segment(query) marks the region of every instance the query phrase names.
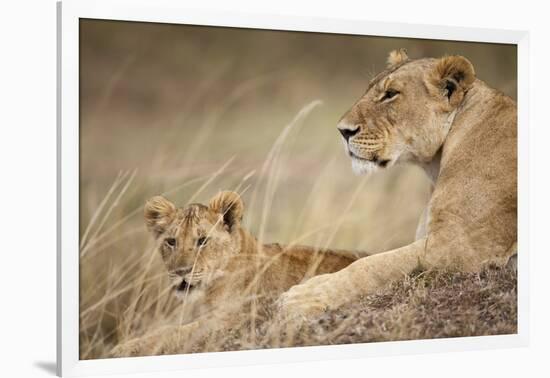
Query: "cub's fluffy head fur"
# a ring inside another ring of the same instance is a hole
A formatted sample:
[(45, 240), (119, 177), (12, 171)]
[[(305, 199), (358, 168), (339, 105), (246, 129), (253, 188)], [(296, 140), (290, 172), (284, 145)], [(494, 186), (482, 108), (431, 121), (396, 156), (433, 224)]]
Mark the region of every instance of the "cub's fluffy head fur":
[(233, 192), (224, 191), (219, 193), (211, 199), (208, 206), (200, 204), (191, 204), (183, 208), (178, 208), (165, 198), (158, 196), (152, 198), (146, 203), (144, 212), (145, 222), (148, 228), (157, 240), (159, 250), (172, 281), (176, 293), (187, 295), (190, 291), (209, 284), (221, 277), (226, 266), (233, 256), (241, 251), (240, 223), (243, 215), (244, 205), (239, 195)]

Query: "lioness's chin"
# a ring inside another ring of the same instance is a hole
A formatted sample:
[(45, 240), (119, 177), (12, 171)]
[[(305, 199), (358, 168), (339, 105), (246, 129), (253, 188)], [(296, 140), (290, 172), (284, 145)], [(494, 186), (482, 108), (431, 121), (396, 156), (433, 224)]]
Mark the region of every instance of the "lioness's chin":
[(368, 175), (372, 174), (376, 172), (380, 169), (380, 166), (376, 163), (369, 161), (352, 157), (351, 156), (352, 164), (352, 168), (353, 172), (357, 175)]

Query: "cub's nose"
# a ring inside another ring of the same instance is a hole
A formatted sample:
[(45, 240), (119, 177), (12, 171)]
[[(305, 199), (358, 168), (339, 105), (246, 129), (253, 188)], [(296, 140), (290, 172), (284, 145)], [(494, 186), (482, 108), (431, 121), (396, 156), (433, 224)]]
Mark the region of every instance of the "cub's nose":
[(359, 131), (359, 127), (354, 127), (356, 128), (351, 129), (347, 127), (340, 127), (339, 125), (338, 129), (339, 131), (342, 135), (344, 139), (348, 142), (350, 138), (357, 134)]

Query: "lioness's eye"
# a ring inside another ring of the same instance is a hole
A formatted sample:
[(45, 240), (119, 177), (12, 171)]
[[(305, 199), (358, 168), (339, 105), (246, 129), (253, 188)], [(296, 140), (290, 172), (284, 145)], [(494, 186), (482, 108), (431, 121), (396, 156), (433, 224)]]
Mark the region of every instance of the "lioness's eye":
[(208, 240), (206, 237), (200, 237), (197, 241), (197, 246), (199, 247), (203, 246), (207, 244)]
[(401, 92), (391, 89), (390, 89), (385, 92), (383, 98), (382, 96), (381, 101), (389, 100), (390, 99), (394, 97)]
[(164, 241), (168, 246), (173, 247), (176, 245), (176, 239), (174, 238), (166, 238)]

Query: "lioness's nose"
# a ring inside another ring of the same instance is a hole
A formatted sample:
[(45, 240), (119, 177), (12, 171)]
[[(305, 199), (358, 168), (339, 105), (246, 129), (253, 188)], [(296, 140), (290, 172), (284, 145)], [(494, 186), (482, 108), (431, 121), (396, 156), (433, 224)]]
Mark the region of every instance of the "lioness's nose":
[(359, 132), (359, 127), (352, 129), (348, 127), (344, 127), (338, 126), (338, 129), (346, 141), (346, 142), (349, 141), (350, 138), (355, 135)]

